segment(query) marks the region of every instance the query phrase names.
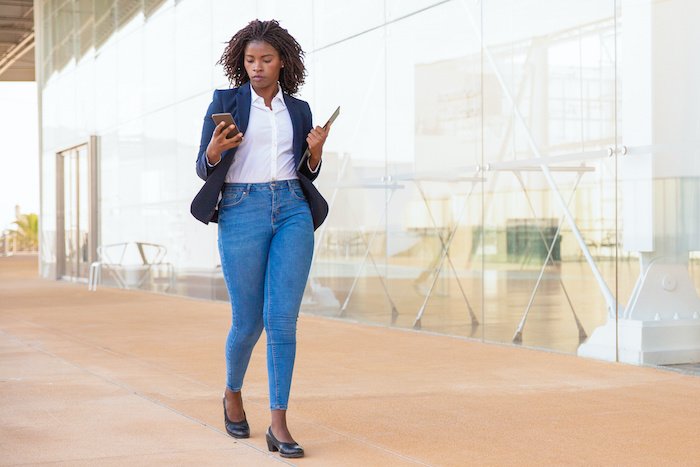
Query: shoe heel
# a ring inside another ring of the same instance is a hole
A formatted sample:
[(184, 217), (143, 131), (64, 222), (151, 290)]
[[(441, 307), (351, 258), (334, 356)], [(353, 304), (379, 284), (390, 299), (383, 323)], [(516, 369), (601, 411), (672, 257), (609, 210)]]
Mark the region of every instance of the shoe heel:
[(274, 452), (278, 450), (276, 446), (274, 444), (269, 436), (266, 436), (266, 438), (268, 449), (269, 451)]

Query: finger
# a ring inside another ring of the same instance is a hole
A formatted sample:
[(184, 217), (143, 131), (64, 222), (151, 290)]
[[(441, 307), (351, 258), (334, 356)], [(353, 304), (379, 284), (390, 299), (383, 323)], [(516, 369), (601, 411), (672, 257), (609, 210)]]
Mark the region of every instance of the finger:
[(227, 137), (229, 133), (227, 129), (223, 128), (218, 137), (218, 143), (221, 144), (225, 144), (231, 140)]
[(312, 136), (314, 143), (318, 144), (322, 144), (325, 140), (325, 137), (317, 135), (314, 135)]
[(241, 143), (243, 139), (243, 134), (239, 132), (237, 135), (227, 141), (227, 146), (233, 147)]
[(216, 136), (220, 142), (225, 140), (228, 133), (228, 131), (226, 128), (226, 124), (222, 122), (222, 124), (216, 129), (218, 130)]
[(227, 139), (233, 138), (228, 136), (231, 135), (235, 129), (235, 125), (234, 124), (230, 124), (225, 130), (224, 132)]

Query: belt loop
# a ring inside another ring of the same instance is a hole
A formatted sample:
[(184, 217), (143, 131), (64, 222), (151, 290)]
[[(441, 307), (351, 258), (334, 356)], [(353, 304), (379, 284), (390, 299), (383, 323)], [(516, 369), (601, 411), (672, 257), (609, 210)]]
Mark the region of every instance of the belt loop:
[(250, 192), (251, 184), (252, 183), (248, 183), (246, 186), (245, 190), (246, 192)]

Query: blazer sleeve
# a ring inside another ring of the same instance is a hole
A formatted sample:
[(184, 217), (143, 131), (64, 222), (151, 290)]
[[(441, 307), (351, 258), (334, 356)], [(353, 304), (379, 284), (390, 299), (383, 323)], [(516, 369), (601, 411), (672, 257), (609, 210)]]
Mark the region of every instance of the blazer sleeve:
[(214, 170), (215, 166), (211, 166), (207, 163), (206, 150), (215, 129), (215, 125), (211, 117), (212, 114), (223, 112), (222, 108), (222, 104), (218, 94), (218, 90), (215, 90), (212, 97), (212, 101), (209, 106), (204, 117), (199, 150), (196, 162), (196, 173), (201, 179), (206, 180), (213, 170)]
[[(304, 113), (303, 138), (302, 151), (302, 155), (308, 147), (308, 143), (306, 142), (306, 138), (313, 127), (312, 120), (312, 115), (310, 107), (308, 103), (304, 102), (306, 109)], [(308, 167), (307, 163), (303, 163), (301, 168), (299, 171), (304, 175), (310, 180), (313, 181), (317, 178), (320, 173), (323, 161), (321, 160), (317, 169), (315, 173), (310, 171)]]

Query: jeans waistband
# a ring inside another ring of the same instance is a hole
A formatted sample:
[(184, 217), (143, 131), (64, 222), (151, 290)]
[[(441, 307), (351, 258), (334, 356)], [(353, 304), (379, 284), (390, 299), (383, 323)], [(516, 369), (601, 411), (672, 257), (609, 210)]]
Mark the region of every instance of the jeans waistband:
[(224, 183), (223, 191), (234, 191), (242, 189), (246, 191), (270, 191), (284, 189), (292, 189), (297, 187), (301, 187), (300, 183), (298, 179), (289, 179), (285, 180), (277, 180), (268, 182), (256, 183)]

